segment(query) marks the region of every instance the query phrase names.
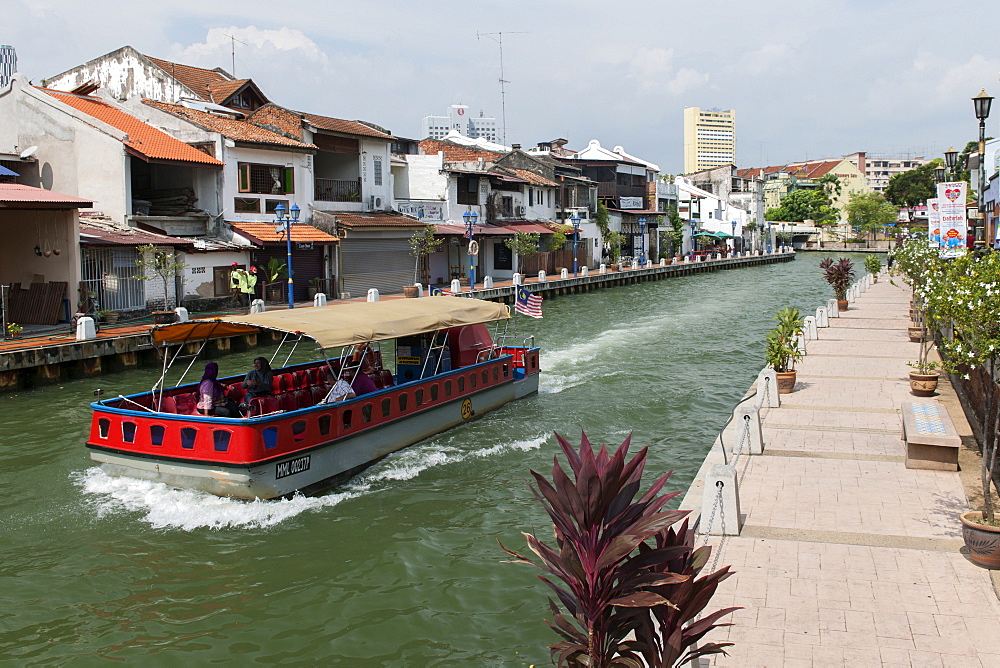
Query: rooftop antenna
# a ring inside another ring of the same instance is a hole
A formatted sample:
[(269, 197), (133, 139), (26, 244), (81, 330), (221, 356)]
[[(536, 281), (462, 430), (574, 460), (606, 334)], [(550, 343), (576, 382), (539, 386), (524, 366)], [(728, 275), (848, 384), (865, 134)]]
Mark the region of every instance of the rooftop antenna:
[(236, 78), (235, 59), (235, 43), (238, 42), (243, 45), (248, 45), (231, 35), (226, 35), (224, 36), (231, 38), (232, 69), (232, 75), (234, 79)]
[(502, 144), (507, 145), (506, 134), (505, 97), (505, 84), (510, 82), (504, 79), (503, 52), (503, 47), (502, 38), (504, 34), (530, 34), (527, 32), (511, 32), (507, 32), (477, 33), (477, 40), (482, 37), (489, 37), (493, 40), (496, 35), (495, 41), (499, 43), (500, 67), (500, 76), (499, 80), (501, 93), (502, 119)]

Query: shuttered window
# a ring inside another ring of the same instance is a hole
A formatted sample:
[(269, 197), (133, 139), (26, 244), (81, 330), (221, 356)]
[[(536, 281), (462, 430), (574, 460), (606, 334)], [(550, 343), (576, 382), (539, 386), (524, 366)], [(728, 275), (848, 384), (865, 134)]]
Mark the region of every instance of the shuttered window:
[(238, 180), (239, 192), (244, 193), (269, 194), (294, 194), (294, 168), (285, 166), (248, 163), (238, 163)]

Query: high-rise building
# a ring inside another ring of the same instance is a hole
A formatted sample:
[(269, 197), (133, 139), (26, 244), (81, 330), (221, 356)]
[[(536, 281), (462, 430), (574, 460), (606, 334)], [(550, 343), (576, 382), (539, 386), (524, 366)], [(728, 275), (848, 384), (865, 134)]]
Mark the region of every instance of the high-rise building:
[(0, 45), (0, 89), (8, 85), (17, 69), (17, 59), (14, 47), (9, 45)]
[(921, 166), (930, 161), (911, 153), (887, 154), (867, 154), (863, 152), (858, 152), (844, 157), (854, 164), (866, 177), (869, 188), (874, 192), (885, 192), (892, 177), (898, 174)]
[(686, 107), (684, 111), (684, 174), (691, 174), (702, 170), (736, 163), (736, 110), (704, 109), (696, 107)]
[(477, 118), (470, 115), (468, 105), (451, 105), (446, 116), (425, 116), (422, 125), (422, 138), (443, 139), (449, 132), (454, 131), (472, 139), (481, 138), (491, 142), (497, 142), (497, 118), (483, 116), (482, 111)]

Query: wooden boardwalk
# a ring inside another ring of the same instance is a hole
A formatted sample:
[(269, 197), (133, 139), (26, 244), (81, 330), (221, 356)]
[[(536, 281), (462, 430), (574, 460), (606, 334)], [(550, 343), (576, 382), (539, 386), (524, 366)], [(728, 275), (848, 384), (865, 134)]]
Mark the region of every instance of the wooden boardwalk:
[[(780, 408), (763, 409), (764, 455), (743, 456), (736, 464), (744, 526), (740, 535), (709, 541), (720, 553), (718, 565), (731, 564), (736, 574), (723, 584), (709, 609), (732, 605), (745, 607), (731, 616), (734, 626), (715, 632), (706, 639), (736, 642), (729, 655), (711, 661), (716, 666), (1000, 666), (1000, 604), (989, 574), (963, 557), (959, 512), (969, 509), (962, 475), (979, 478), (971, 431), (951, 386), (944, 378), (938, 392), (964, 443), (961, 461), (967, 473), (905, 469), (899, 405), (911, 399), (906, 362), (916, 359), (918, 345), (907, 340), (909, 290), (882, 278), (807, 345), (794, 393), (783, 396)], [(700, 481), (696, 481), (682, 506), (700, 508)], [(725, 443), (738, 442), (738, 434), (723, 432)], [(721, 458), (721, 449), (715, 448), (705, 464)]]

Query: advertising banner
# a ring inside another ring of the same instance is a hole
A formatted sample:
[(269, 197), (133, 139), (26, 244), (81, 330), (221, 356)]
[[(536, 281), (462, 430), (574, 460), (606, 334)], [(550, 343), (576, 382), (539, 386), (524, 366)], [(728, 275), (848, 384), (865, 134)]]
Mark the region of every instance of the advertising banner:
[(927, 200), (928, 239), (929, 245), (933, 248), (939, 248), (941, 244), (940, 221), (939, 200), (936, 198)]
[(940, 217), (941, 257), (948, 258), (958, 257), (965, 254), (966, 250), (967, 225), (966, 214), (966, 194), (967, 182), (943, 182), (937, 185)]

